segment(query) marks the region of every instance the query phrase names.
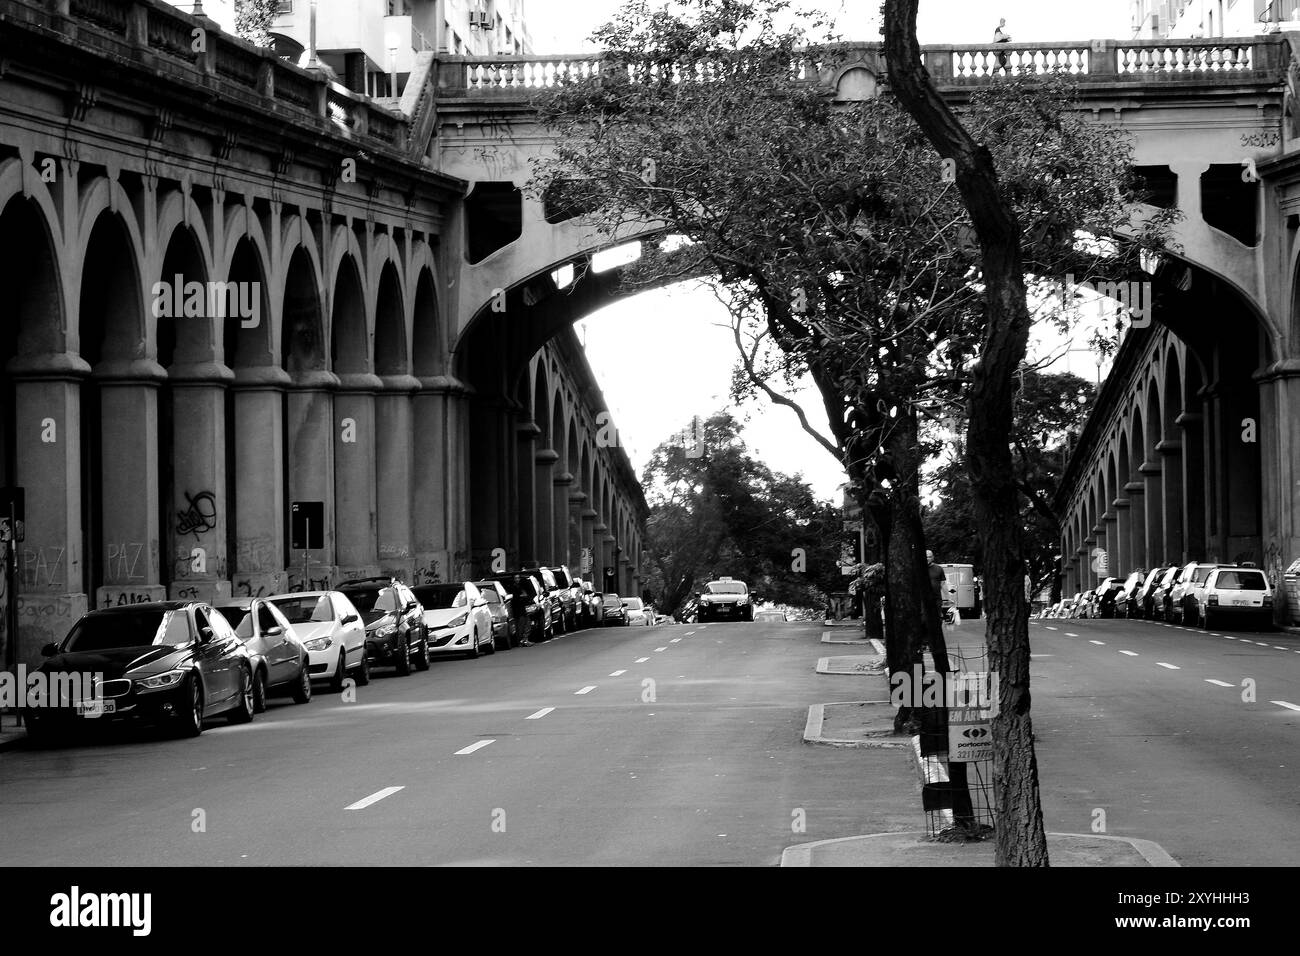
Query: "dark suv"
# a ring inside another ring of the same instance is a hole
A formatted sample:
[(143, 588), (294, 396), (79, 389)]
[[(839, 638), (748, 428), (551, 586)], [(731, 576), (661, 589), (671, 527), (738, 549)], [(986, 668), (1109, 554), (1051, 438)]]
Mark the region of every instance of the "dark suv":
[(541, 569), (549, 572), (555, 580), (563, 610), (565, 629), (570, 631), (575, 630), (580, 626), (580, 617), (582, 609), (580, 601), (581, 587), (566, 566), (558, 566)]
[(399, 675), (409, 675), (412, 669), (427, 670), (429, 666), (428, 637), (423, 618), (424, 608), (406, 585), (389, 578), (367, 578), (345, 582), (336, 589), (347, 596), (361, 614), (366, 630), (366, 656), (372, 666), (394, 666)]

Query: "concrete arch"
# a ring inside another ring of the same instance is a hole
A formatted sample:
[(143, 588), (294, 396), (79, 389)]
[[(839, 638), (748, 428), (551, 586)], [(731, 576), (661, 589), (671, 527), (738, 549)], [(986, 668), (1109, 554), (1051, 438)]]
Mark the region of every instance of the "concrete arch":
[(415, 275), (415, 286), (411, 300), (411, 360), (412, 374), (418, 377), (436, 377), (443, 374), (445, 365), (442, 337), (443, 324), (439, 310), (439, 300), (433, 269), (421, 265)]
[(261, 220), (246, 204), (226, 208), (223, 229), (224, 245), (215, 258), (215, 264), (212, 272), (215, 278), (223, 279), (228, 276), (241, 242), (247, 238), (259, 260), (260, 271), (269, 283), (272, 274), (273, 262), (272, 250)]
[[(206, 294), (207, 284), (213, 277), (211, 271), (212, 260), (203, 246), (201, 230), (178, 218), (167, 233), (159, 233), (160, 253), (156, 272), (150, 279), (150, 288), (158, 288), (169, 301), (163, 316), (154, 308), (147, 309), (147, 318), (159, 361), (164, 364), (192, 365), (216, 361), (221, 323), (209, 309), (211, 305)], [(198, 282), (203, 302), (201, 316), (191, 316), (175, 307), (184, 302), (187, 309), (189, 285)]]
[(178, 190), (169, 192), (159, 205), (154, 233), (158, 244), (154, 252), (157, 261), (148, 263), (152, 277), (168, 281), (168, 277), (162, 275), (163, 261), (167, 253), (168, 246), (177, 229), (186, 229), (193, 234), (200, 254), (205, 277), (215, 278), (219, 273), (210, 239), (210, 230), (206, 219), (192, 197)]
[[(4, 286), (9, 303), (6, 308), (12, 327), (0, 331), (0, 339), (12, 336), (12, 355), (3, 356), (0, 361), (13, 357), (66, 352), (72, 350), (67, 321), (68, 313), (64, 275), (56, 234), (41, 205), (24, 196), (20, 190), (0, 200), (0, 223), (4, 223), (5, 234), (0, 236), (4, 249), (0, 274), (8, 274)], [(14, 175), (6, 172), (1, 177)]]
[[(84, 281), (90, 247), (101, 225), (106, 222), (114, 223), (121, 237), (126, 254), (123, 263), (132, 270), (135, 302), (130, 307), (135, 313), (126, 320), (136, 326), (133, 332), (126, 329), (118, 330), (123, 339), (131, 339), (128, 349), (132, 357), (143, 357), (138, 354), (141, 345), (148, 354), (153, 343), (154, 324), (152, 312), (144, 306), (151, 298), (151, 280), (144, 253), (145, 245), (129, 198), (119, 184), (100, 177), (83, 189), (78, 206), (78, 230), (68, 260), (78, 265), (69, 271), (68, 279), (76, 282), (75, 296), (78, 303), (82, 302)], [(77, 327), (78, 352), (86, 353), (86, 343), (80, 338), (85, 324), (79, 305)]]
[(402, 292), (401, 280), (396, 267), (388, 260), (382, 269), (375, 283), (374, 328), (373, 336), (374, 372), (381, 376), (405, 375), (410, 373), (409, 351), (407, 347), (409, 323), (408, 318), (409, 314)]
[(337, 374), (363, 374), (372, 371), (370, 326), (365, 305), (366, 299), (361, 263), (344, 252), (332, 273), (335, 277), (330, 296), (329, 319), (330, 367)]
[[(371, 328), (371, 294), (367, 284), (367, 259), (354, 231), (339, 223), (329, 232), (328, 251), (323, 272), (325, 296), (322, 301), (327, 319), (331, 324), (336, 313), (336, 304), (333, 297), (338, 290), (340, 274), (346, 267), (354, 271), (361, 297), (360, 306), (365, 330), (368, 335)], [(326, 335), (332, 342), (335, 333), (332, 324), (324, 330)], [(349, 259), (351, 265), (344, 265)]]
[[(409, 322), (410, 289), (407, 284), (407, 273), (406, 263), (398, 245), (389, 232), (371, 236), (369, 254), (364, 261), (367, 269), (366, 286), (370, 293), (367, 304), (369, 313), (374, 316), (378, 301), (381, 279), (390, 266), (395, 272), (398, 290), (405, 309), (403, 316), (404, 321)], [(409, 342), (409, 327), (406, 331)]]

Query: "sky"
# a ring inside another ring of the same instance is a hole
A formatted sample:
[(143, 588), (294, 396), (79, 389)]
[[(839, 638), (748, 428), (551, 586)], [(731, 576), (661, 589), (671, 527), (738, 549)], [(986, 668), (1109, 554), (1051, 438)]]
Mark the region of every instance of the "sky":
[[(698, 415), (706, 416), (731, 404), (728, 394), (735, 350), (726, 313), (706, 289), (673, 287), (628, 298), (579, 322), (577, 330), (633, 465), (639, 475), (654, 448)], [(1100, 0), (1079, 4), (1041, 0), (920, 0), (918, 36), (923, 43), (981, 43), (989, 41), (1000, 18), (1006, 18), (1006, 30), (1016, 42), (1128, 37), (1128, 0)], [(755, 400), (731, 411), (746, 424), (742, 435), (753, 454), (777, 471), (802, 475), (819, 497), (838, 500), (845, 475), (837, 460), (804, 433), (792, 411)], [(596, 48), (586, 38), (622, 5), (621, 0), (526, 0), (526, 10), (536, 53), (586, 52)], [(1089, 322), (1085, 314), (1070, 342), (1039, 328), (1031, 342), (1030, 358), (1061, 354), (1051, 371), (1071, 371), (1095, 383), (1108, 369), (1085, 347)], [(841, 33), (851, 39), (878, 40), (877, 0), (807, 0), (801, 6), (836, 14)], [(826, 434), (826, 417), (811, 386), (791, 396), (799, 400), (814, 423)]]

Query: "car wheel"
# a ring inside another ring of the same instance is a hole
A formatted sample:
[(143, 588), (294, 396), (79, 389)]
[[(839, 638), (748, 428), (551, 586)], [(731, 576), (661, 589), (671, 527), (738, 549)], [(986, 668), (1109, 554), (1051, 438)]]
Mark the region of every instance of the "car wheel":
[(429, 652), (427, 637), (427, 633), (420, 639), (419, 650), (415, 660), (415, 668), (420, 671), (428, 671), (430, 667)]
[(192, 673), (186, 677), (181, 696), (185, 709), (176, 719), (178, 736), (187, 737), (197, 737), (202, 733), (204, 708), (203, 689), (201, 683), (195, 675)]
[(480, 655), (479, 636), (477, 630), (472, 631), (471, 648), (467, 656), (471, 659), (477, 659)]
[(490, 631), (489, 639), (486, 643), (486, 653), (492, 655), (496, 653), (497, 648), (495, 634)]
[(258, 668), (253, 678), (252, 696), (253, 698), (253, 708), (255, 713), (264, 713), (267, 707), (267, 694), (266, 677), (265, 672), (262, 668)]
[(255, 712), (255, 696), (254, 689), (256, 681), (253, 673), (247, 668), (242, 668), (241, 673), (241, 681), (240, 692), (236, 707), (226, 716), (230, 724), (243, 724), (251, 722), (254, 718)]
[(401, 644), (397, 650), (396, 661), (396, 671), (399, 676), (409, 676), (412, 671), (412, 665), (410, 655), (409, 635)]
[(312, 685), (310, 677), (309, 659), (305, 658), (301, 661), (300, 674), (293, 691), (292, 698), (296, 704), (305, 704), (311, 700), (312, 692)]
[(344, 691), (347, 676), (345, 651), (341, 650), (336, 668), (336, 672), (332, 681), (332, 690), (339, 692)]
[(358, 686), (364, 686), (369, 684), (371, 679), (370, 663), (367, 655), (363, 652), (363, 654), (359, 668), (357, 670), (357, 677), (356, 681)]

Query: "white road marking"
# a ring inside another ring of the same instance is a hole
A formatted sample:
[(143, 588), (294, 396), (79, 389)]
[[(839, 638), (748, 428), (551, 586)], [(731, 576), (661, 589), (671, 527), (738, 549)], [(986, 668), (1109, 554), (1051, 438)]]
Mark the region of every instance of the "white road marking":
[(585, 695), (596, 689), (597, 685), (588, 685), (574, 692), (576, 696), (577, 695)]
[(471, 754), (495, 742), (495, 738), (481, 740), (473, 744), (455, 752), (455, 755), (464, 755)]
[(642, 663), (646, 662), (651, 658), (645, 657), (641, 657), (643, 658), (639, 658), (634, 662), (637, 663)]
[(1214, 636), (1218, 637), (1223, 635), (1221, 635), (1215, 632), (1211, 632), (1209, 636)]
[(1065, 632), (1065, 636), (1077, 637), (1080, 636), (1076, 633), (1072, 632)]
[(1227, 639), (1231, 640), (1235, 640), (1237, 639), (1233, 637), (1228, 635), (1222, 635)]
[(621, 669), (613, 672), (607, 676), (613, 677), (617, 677), (622, 675), (626, 673), (626, 669)]
[(1273, 648), (1276, 649), (1283, 650), (1287, 650), (1288, 648), (1287, 647), (1274, 645)]
[(1233, 687), (1236, 686), (1231, 683), (1215, 679), (1205, 679), (1207, 682), (1217, 686), (1224, 687)]
[(1120, 650), (1119, 653), (1127, 656), (1134, 657), (1141, 656), (1136, 652), (1125, 650)]
[(1096, 640), (1090, 640), (1089, 643), (1100, 646), (1104, 646), (1104, 642)]
[(1300, 705), (1295, 704), (1279, 700), (1269, 701), (1276, 705), (1295, 711), (1300, 712)]
[(672, 638), (674, 639), (670, 639), (670, 643), (676, 643), (680, 642), (681, 638)]
[(695, 632), (696, 631), (693, 630), (685, 632), (685, 636), (690, 636), (694, 634)]
[(655, 649), (655, 652), (662, 652), (668, 649), (666, 646), (664, 647), (659, 647)]
[(1049, 630), (1054, 631), (1058, 630), (1058, 628), (1050, 626), (1046, 626), (1046, 629)]
[(548, 707), (541, 709), (525, 718), (529, 720), (536, 720), (544, 717), (555, 710), (555, 707)]
[(391, 786), (378, 791), (344, 808), (346, 810), (359, 810), (364, 809), (381, 800), (405, 788), (404, 786)]
[(1159, 666), (1169, 669), (1174, 670), (1181, 669), (1179, 666), (1164, 662), (1157, 662)]

